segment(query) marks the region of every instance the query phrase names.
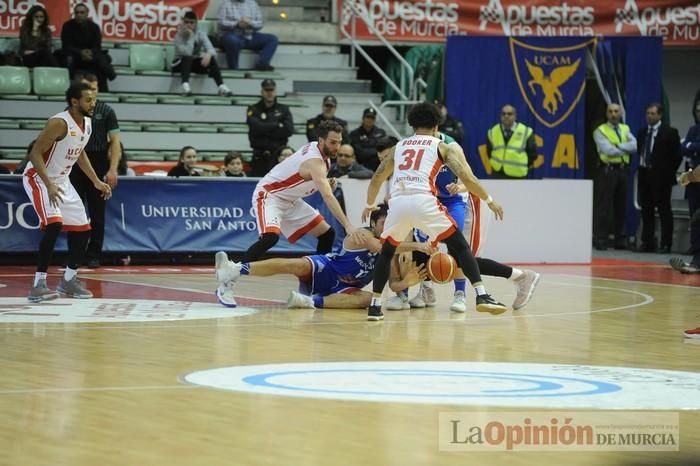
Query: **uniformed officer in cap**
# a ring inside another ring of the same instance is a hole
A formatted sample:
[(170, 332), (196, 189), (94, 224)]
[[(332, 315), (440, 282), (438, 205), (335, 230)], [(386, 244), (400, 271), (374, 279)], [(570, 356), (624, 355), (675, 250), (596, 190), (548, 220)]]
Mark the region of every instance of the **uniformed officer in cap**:
[(363, 110), (362, 125), (350, 132), (350, 143), (353, 147), (355, 151), (357, 162), (373, 171), (375, 171), (379, 164), (377, 152), (377, 143), (380, 138), (386, 136), (386, 132), (375, 125), (376, 117), (376, 110), (370, 107)]
[(308, 142), (314, 142), (318, 141), (317, 128), (322, 121), (330, 120), (339, 124), (343, 127), (342, 138), (343, 143), (347, 143), (349, 140), (349, 136), (347, 130), (347, 121), (344, 120), (335, 116), (335, 114), (337, 107), (337, 101), (335, 97), (331, 95), (323, 97), (322, 106), (322, 112), (315, 117), (306, 121), (306, 133)]
[(264, 79), (261, 84), (261, 100), (255, 104), (248, 107), (246, 121), (249, 127), (249, 139), (253, 154), (250, 176), (255, 177), (263, 177), (277, 162), (275, 154), (279, 148), (287, 145), (288, 139), (293, 133), (294, 128), (292, 115), (288, 107), (277, 102), (276, 87), (275, 81), (271, 79)]

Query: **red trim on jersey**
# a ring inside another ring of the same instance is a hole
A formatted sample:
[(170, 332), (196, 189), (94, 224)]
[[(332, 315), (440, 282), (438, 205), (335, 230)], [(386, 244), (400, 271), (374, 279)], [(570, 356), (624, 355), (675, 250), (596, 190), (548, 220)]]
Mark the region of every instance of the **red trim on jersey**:
[(88, 231), (92, 230), (90, 224), (86, 224), (82, 225), (64, 225), (63, 227), (63, 231)]
[(324, 221), (324, 219), (319, 213), (312, 221), (305, 226), (298, 230), (288, 237), (287, 239), (290, 244), (294, 244), (297, 240), (307, 233), (320, 223)]
[(42, 192), (36, 180), (35, 176), (30, 176), (28, 173), (35, 169), (31, 168), (26, 176), (28, 177), (28, 182), (31, 188), (32, 196), (32, 203), (36, 211), (42, 225), (49, 223), (46, 214), (45, 206), (43, 201)]
[(258, 225), (261, 235), (267, 232), (267, 227), (265, 217), (265, 199), (267, 196), (265, 192), (260, 191), (258, 194), (258, 197), (256, 201), (257, 219)]
[(431, 192), (435, 195), (439, 194), (435, 183), (436, 181), (436, 177), (441, 168), (443, 163), (438, 156), (435, 163), (431, 169), (428, 178), (430, 185)]
[(45, 223), (42, 221), (40, 228), (43, 230), (45, 229), (47, 225), (57, 223), (63, 223), (63, 218), (60, 216), (52, 216), (54, 217), (49, 217)]
[(273, 193), (282, 190), (294, 187), (306, 181), (299, 173), (295, 173), (287, 179), (263, 185), (263, 189), (264, 189), (269, 193)]
[(57, 140), (52, 145), (42, 156), (47, 167), (53, 155), (58, 144)]
[(380, 238), (380, 243), (382, 243), (382, 244), (386, 241), (387, 241), (392, 245), (395, 247), (397, 247), (399, 246), (401, 242), (396, 240), (390, 236), (389, 236), (385, 238)]
[(472, 219), (470, 231), (470, 243), (473, 254), (477, 254), (480, 246), (481, 236), (480, 238), (481, 226), (481, 205), (480, 198), (474, 194), (470, 192), (469, 197), (470, 210), (472, 215)]
[(437, 236), (435, 240), (431, 242), (431, 245), (435, 247), (437, 244), (443, 240), (448, 237), (456, 231), (457, 231), (457, 229), (454, 225), (452, 226), (451, 226), (446, 230)]

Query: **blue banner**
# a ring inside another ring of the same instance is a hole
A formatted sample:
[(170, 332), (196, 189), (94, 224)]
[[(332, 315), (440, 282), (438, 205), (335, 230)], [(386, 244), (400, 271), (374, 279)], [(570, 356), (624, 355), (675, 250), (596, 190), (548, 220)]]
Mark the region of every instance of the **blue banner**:
[[(243, 252), (259, 238), (251, 200), (257, 179), (164, 178), (137, 177), (120, 179), (113, 197), (107, 204), (104, 252), (214, 252), (220, 250), (231, 252)], [(4, 252), (36, 252), (42, 235), (36, 214), (22, 186), (22, 176), (0, 176), (0, 250)], [(292, 245), (282, 238), (270, 252), (298, 253), (303, 254), (315, 252), (316, 239), (307, 235)], [(336, 246), (343, 242), (344, 230), (327, 209), (317, 192), (305, 200), (316, 207), (336, 232)], [(65, 235), (61, 236), (55, 250), (66, 251)]]
[(491, 171), (486, 149), (487, 131), (500, 121), (500, 110), (506, 103), (516, 107), (519, 122), (533, 128), (538, 149), (538, 157), (527, 178), (583, 178), (584, 136), (585, 111), (584, 104), (586, 48), (595, 48), (596, 38), (564, 37), (520, 37), (476, 37), (452, 36), (447, 40), (446, 59), (446, 100), (449, 112), (463, 122), (465, 130), (465, 149), (470, 164), (478, 177), (486, 177)]

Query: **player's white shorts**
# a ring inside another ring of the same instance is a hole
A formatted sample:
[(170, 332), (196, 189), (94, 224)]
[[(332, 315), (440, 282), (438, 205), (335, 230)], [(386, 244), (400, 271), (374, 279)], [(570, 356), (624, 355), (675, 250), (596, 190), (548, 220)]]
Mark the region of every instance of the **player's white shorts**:
[(40, 226), (43, 230), (48, 224), (59, 222), (63, 223), (63, 231), (87, 231), (91, 229), (83, 202), (67, 177), (61, 180), (53, 181), (64, 191), (61, 195), (62, 200), (57, 207), (50, 204), (46, 186), (39, 176), (31, 169), (23, 178), (23, 185), (40, 220)]
[(393, 245), (397, 245), (406, 238), (413, 228), (418, 228), (429, 236), (432, 244), (435, 245), (457, 230), (456, 224), (445, 208), (434, 195), (426, 193), (414, 193), (416, 194), (393, 196), (388, 203), (389, 208), (381, 238), (388, 241)]
[(323, 215), (300, 198), (293, 201), (284, 200), (263, 190), (256, 190), (253, 195), (253, 205), (255, 209), (259, 234), (270, 233), (283, 234), (287, 239), (292, 244), (319, 224), (324, 221)]

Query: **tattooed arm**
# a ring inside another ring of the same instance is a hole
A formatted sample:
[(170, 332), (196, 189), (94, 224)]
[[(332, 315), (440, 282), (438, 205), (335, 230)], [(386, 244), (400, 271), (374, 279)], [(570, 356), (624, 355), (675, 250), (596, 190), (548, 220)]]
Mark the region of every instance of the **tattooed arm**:
[(473, 173), (460, 146), (456, 144), (446, 144), (441, 142), (439, 148), (439, 152), (444, 162), (459, 179), (469, 192), (476, 194), (479, 198), (485, 201), (489, 207), (495, 214), (497, 219), (503, 219), (503, 210), (501, 206), (493, 200)]

